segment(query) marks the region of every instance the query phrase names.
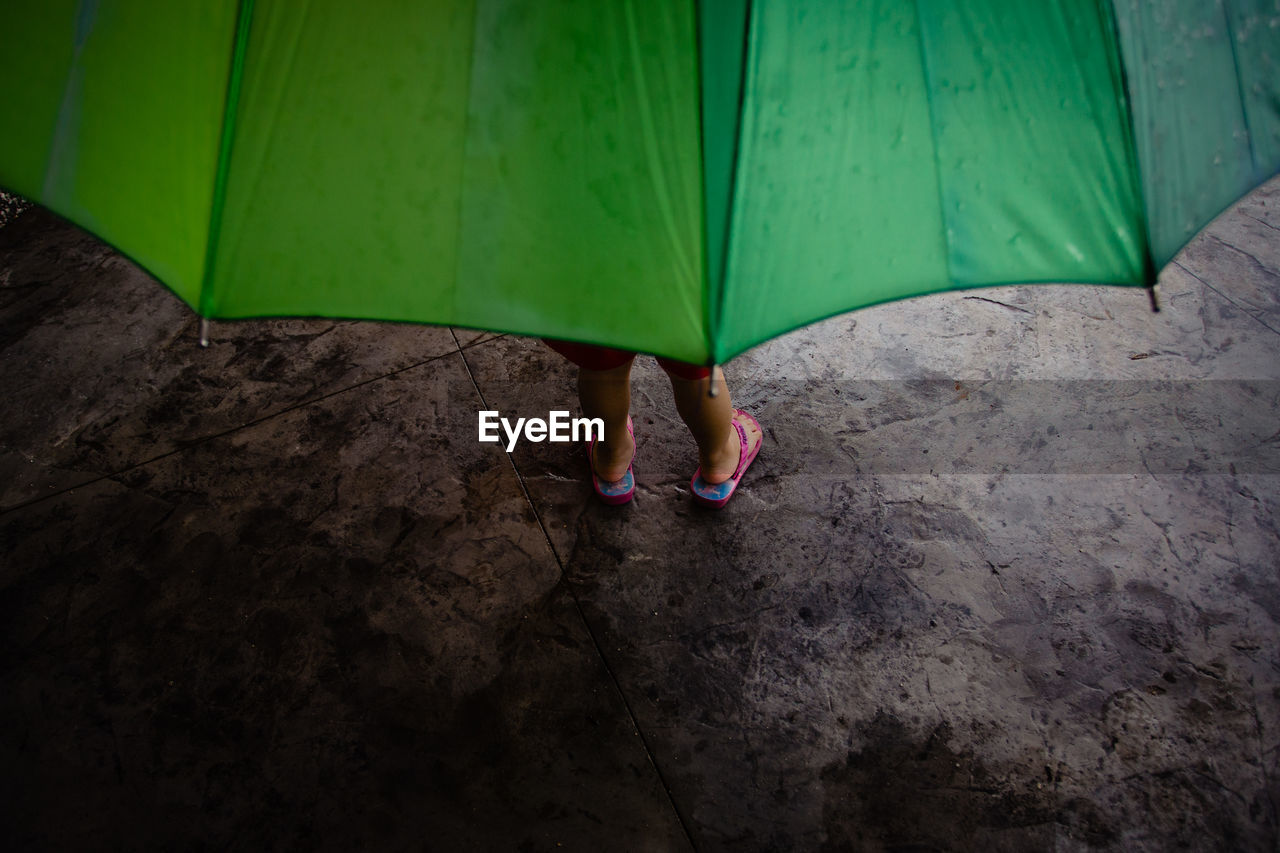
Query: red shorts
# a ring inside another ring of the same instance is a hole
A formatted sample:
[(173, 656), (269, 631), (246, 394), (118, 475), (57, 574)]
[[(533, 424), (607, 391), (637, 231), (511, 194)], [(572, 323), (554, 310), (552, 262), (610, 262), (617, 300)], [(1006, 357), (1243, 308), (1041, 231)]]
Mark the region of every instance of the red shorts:
[[(548, 346), (581, 368), (596, 371), (603, 371), (615, 369), (631, 362), (637, 353), (616, 349), (563, 341), (543, 339)], [(711, 375), (711, 369), (706, 366), (687, 363), (659, 357), (657, 360), (662, 369), (670, 375), (687, 380), (705, 379)]]

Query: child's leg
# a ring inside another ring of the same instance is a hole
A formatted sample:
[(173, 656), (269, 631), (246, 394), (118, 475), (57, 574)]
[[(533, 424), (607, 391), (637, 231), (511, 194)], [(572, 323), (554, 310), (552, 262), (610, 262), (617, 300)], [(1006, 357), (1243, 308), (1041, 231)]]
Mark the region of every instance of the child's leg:
[(579, 366), (578, 385), (581, 409), (586, 418), (601, 418), (604, 423), (604, 438), (594, 446), (593, 468), (600, 479), (612, 482), (619, 480), (625, 475), (634, 453), (634, 442), (626, 427), (630, 404), (630, 372), (633, 361), (629, 358), (623, 365), (605, 370), (593, 370)]
[(544, 339), (544, 343), (579, 367), (578, 383), (581, 409), (585, 417), (603, 419), (605, 436), (594, 447), (592, 465), (597, 476), (604, 481), (616, 482), (626, 474), (634, 449), (634, 442), (626, 427), (630, 401), (629, 375), (635, 354), (627, 351), (569, 342)]
[[(740, 441), (737, 431), (732, 427), (733, 409), (722, 372), (716, 367), (712, 375), (693, 378), (691, 372), (674, 370), (664, 363), (671, 382), (678, 412), (690, 430), (699, 449), (699, 462), (703, 479), (712, 484), (724, 482), (734, 475), (740, 456)], [(717, 393), (715, 397), (708, 396), (712, 380), (717, 383)]]

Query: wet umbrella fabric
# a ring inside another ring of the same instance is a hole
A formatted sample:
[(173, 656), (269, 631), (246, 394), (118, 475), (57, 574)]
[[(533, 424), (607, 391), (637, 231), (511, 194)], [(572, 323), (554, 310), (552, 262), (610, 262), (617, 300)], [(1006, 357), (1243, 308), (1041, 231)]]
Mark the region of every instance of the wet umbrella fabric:
[(449, 0), (352, 4), (329, 0), (166, 3), (158, 0), (14, 0), (0, 11), (0, 185), (42, 203), (120, 248), (206, 317), (312, 315), (442, 323), (598, 343), (696, 362), (723, 361), (772, 336), (832, 314), (932, 291), (1014, 282), (1145, 284), (1213, 216), (1280, 168), (1280, 4), (1273, 0), (969, 0), (634, 0)]

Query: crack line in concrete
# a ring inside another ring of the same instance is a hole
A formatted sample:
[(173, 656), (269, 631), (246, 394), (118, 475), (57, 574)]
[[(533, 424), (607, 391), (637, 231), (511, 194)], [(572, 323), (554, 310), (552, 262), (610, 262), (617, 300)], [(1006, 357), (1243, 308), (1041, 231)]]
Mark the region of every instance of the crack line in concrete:
[[(643, 731), (618, 678), (604, 653), (603, 647), (586, 616), (581, 602), (572, 584), (568, 582), (566, 569), (527, 487), (526, 480), (516, 464), (513, 453), (506, 453), (508, 460), (511, 465), (523, 494), (545, 539), (548, 548), (560, 572), (559, 585), (567, 591), (595, 649), (599, 660), (623, 705), (626, 713), (640, 741), (646, 756), (655, 772), (683, 833), (693, 851), (698, 850), (694, 837), (651, 747), (648, 739)], [(474, 375), (452, 327), (450, 331), (459, 347), (458, 352), (468, 376), (485, 410), (490, 408)]]
[(966, 296), (962, 298), (968, 301), (977, 301), (991, 304), (1013, 311), (1032, 315), (1035, 313), (1026, 309), (993, 299), (979, 296)]
[(1276, 334), (1280, 334), (1280, 330), (1273, 327), (1254, 313), (1249, 307), (1238, 302), (1191, 270), (1179, 261), (1173, 261), (1172, 265), (1176, 266), (1197, 280), (1207, 288), (1226, 300), (1265, 328)]
[(0, 516), (58, 497), (74, 490), (86, 488), (106, 480), (113, 480), (122, 475), (243, 430), (252, 428), (272, 419), (327, 400), (365, 386), (424, 366), (440, 359), (450, 357), (463, 350), (484, 342), (482, 339), (455, 350), (440, 354), (392, 371), (362, 380), (353, 384), (316, 397), (308, 398), (289, 405), (236, 426), (183, 442), (169, 451), (106, 473), (93, 476), (84, 481), (60, 488), (55, 491), (5, 507), (0, 507)]
[(1248, 213), (1244, 213), (1244, 215), (1273, 230), (1280, 231), (1280, 228), (1260, 218)]
[(1252, 709), (1258, 746), (1258, 767), (1264, 783), (1263, 789), (1270, 814), (1270, 821), (1273, 827), (1277, 825), (1280, 815), (1273, 793), (1274, 789), (1270, 772), (1268, 771), (1266, 757), (1267, 753), (1264, 749), (1264, 727), (1258, 709), (1256, 692), (1253, 697)]

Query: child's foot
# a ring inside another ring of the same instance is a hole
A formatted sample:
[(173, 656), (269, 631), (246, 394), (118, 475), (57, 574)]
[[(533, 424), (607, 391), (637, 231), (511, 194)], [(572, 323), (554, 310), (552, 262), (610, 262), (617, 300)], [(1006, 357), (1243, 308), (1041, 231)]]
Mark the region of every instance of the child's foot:
[(633, 423), (628, 416), (625, 446), (608, 446), (593, 439), (588, 447), (588, 460), (591, 468), (593, 489), (601, 500), (609, 504), (625, 503), (634, 497), (635, 485), (634, 476), (631, 466), (635, 449)]
[[(700, 460), (699, 471), (704, 482), (713, 485), (720, 484), (732, 478), (738, 467), (742, 453), (741, 439), (738, 431), (731, 423), (724, 446), (719, 449), (711, 459), (704, 458)], [(733, 416), (734, 421), (739, 417), (736, 409)], [(744, 428), (750, 429), (749, 424), (743, 423)], [(748, 434), (749, 445), (752, 437)]]
[(727, 447), (723, 457), (704, 469), (700, 467), (691, 482), (691, 490), (696, 500), (708, 506), (721, 507), (729, 500), (746, 470), (759, 452), (763, 439), (763, 430), (752, 416), (741, 410), (734, 410), (730, 442), (737, 445), (736, 451)]
[(635, 443), (630, 428), (625, 439), (625, 446), (610, 446), (600, 442), (594, 443), (591, 461), (592, 470), (601, 480), (611, 482), (622, 479), (631, 465), (635, 450)]

